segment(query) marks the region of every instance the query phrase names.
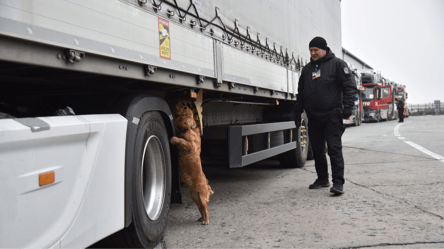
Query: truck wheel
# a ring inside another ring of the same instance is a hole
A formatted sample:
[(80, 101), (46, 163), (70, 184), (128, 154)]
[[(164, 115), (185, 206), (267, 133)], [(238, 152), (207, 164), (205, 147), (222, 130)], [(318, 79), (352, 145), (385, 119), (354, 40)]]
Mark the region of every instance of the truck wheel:
[(134, 229), (141, 246), (150, 248), (158, 244), (163, 237), (170, 205), (172, 176), (169, 146), (169, 140), (166, 128), (161, 115), (157, 112), (148, 112), (142, 116), (137, 133), (136, 148), (138, 151), (136, 153), (138, 160), (133, 170), (133, 217)]
[(355, 115), (355, 123), (354, 121), (353, 126), (359, 126), (358, 112), (356, 110)]
[(169, 141), (165, 125), (159, 112), (147, 112), (140, 119), (136, 136), (135, 147), (135, 155), (137, 159), (133, 166), (132, 186), (133, 214), (133, 220), (130, 226), (117, 233), (112, 240), (114, 245), (121, 247), (136, 247), (153, 248), (159, 243), (163, 236), (166, 225), (168, 212), (170, 207), (172, 176)]
[(307, 159), (308, 153), (309, 142), (308, 131), (308, 120), (305, 113), (302, 113), (301, 126), (293, 130), (293, 132), (297, 144), (297, 148), (286, 152), (279, 155), (278, 156), (279, 161), (282, 166), (290, 168), (299, 168), (303, 167)]

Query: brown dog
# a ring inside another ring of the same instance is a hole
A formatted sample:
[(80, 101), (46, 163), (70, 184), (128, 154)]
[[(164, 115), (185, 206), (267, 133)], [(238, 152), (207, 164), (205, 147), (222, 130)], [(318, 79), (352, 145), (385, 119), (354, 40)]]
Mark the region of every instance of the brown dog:
[(179, 138), (175, 137), (171, 138), (170, 142), (178, 147), (179, 155), (179, 161), (182, 179), (187, 185), (192, 199), (197, 205), (202, 217), (199, 220), (205, 225), (209, 225), (209, 213), (208, 204), (210, 195), (214, 193), (211, 188), (205, 175), (202, 169), (200, 154), (201, 152), (201, 144), (200, 129), (196, 124), (196, 120), (200, 119), (192, 113), (196, 112), (194, 104), (191, 100), (182, 100), (175, 104), (174, 111), (176, 116), (175, 125)]

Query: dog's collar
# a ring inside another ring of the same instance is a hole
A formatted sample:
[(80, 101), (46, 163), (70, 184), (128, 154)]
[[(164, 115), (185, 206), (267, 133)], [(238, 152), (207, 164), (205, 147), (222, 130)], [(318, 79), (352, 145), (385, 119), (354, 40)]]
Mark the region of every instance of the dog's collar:
[(190, 129), (194, 129), (197, 127), (193, 125), (188, 128), (186, 129), (179, 129), (182, 131), (186, 131)]

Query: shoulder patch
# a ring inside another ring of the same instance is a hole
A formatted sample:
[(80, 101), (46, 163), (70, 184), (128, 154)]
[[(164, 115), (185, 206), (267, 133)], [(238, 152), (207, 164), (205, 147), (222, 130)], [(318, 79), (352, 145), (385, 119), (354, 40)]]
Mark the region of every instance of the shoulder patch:
[(348, 67), (344, 67), (343, 70), (345, 74), (350, 74), (350, 69), (349, 71)]

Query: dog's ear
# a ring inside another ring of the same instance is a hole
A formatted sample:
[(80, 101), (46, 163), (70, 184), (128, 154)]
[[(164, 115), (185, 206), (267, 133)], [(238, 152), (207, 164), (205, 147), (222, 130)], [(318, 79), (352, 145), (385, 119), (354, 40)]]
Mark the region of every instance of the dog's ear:
[(189, 124), (188, 119), (180, 119), (182, 120), (177, 120), (176, 124), (175, 122), (176, 127), (183, 131), (184, 131), (188, 130), (189, 126)]

